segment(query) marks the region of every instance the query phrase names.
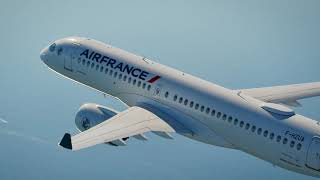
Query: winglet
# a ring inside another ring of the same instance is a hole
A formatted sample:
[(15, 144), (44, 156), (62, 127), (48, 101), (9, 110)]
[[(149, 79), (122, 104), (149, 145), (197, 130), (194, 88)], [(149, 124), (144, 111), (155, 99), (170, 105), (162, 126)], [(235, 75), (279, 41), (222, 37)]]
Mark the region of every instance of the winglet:
[(62, 139), (60, 143), (58, 144), (61, 146), (67, 149), (73, 150), (72, 149), (71, 135), (69, 133), (65, 133), (65, 134)]

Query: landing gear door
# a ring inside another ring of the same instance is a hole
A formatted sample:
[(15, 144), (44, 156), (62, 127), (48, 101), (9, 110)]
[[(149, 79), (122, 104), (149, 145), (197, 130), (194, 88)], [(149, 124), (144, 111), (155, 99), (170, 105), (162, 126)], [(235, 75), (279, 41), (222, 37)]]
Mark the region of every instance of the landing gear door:
[(307, 167), (308, 167), (315, 170), (320, 170), (320, 139), (319, 137), (315, 137), (313, 138), (308, 150), (306, 163)]

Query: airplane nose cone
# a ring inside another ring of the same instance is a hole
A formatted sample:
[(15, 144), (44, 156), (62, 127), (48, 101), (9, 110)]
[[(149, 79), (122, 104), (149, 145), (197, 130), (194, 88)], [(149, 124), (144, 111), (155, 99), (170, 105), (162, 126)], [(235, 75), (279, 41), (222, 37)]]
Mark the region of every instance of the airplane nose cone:
[(40, 54), (40, 58), (42, 61), (46, 61), (46, 57), (48, 53), (48, 48), (43, 48), (45, 49), (41, 50)]

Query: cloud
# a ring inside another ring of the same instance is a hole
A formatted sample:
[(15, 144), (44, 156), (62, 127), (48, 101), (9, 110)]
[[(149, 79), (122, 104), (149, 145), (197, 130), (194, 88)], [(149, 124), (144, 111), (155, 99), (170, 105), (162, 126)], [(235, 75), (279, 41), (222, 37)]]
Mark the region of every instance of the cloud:
[(9, 122), (4, 117), (0, 117), (0, 135), (2, 134), (10, 136), (14, 136), (18, 138), (24, 139), (30, 141), (38, 143), (50, 145), (54, 145), (54, 143), (50, 142), (49, 141), (39, 137), (31, 135), (16, 131), (17, 130), (10, 129), (6, 126), (1, 128), (1, 124), (9, 124)]
[(7, 122), (5, 119), (0, 117), (0, 123), (8, 124), (8, 120)]
[(49, 140), (46, 140), (42, 138), (30, 135), (15, 131), (15, 130), (4, 129), (0, 129), (0, 134), (4, 134), (9, 136), (13, 136), (27, 140), (38, 143), (50, 145), (53, 145), (53, 143), (48, 141)]

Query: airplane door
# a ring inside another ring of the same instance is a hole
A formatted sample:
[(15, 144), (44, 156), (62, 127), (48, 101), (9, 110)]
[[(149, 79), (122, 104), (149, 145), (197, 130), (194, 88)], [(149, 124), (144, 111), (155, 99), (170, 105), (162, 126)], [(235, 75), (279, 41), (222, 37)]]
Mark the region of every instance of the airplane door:
[(308, 150), (306, 164), (308, 167), (316, 170), (320, 170), (320, 139), (319, 137), (315, 137), (313, 138)]
[(74, 56), (72, 50), (72, 48), (68, 48), (68, 52), (65, 54), (64, 59), (64, 69), (71, 71), (73, 71), (72, 63), (75, 57)]
[(72, 65), (73, 71), (74, 71), (79, 74), (84, 75), (86, 75), (87, 70), (87, 66), (88, 66), (87, 62), (83, 57), (82, 59), (79, 55), (78, 58), (76, 55), (81, 53), (81, 50), (76, 50), (71, 54), (73, 54), (71, 58), (73, 63)]

